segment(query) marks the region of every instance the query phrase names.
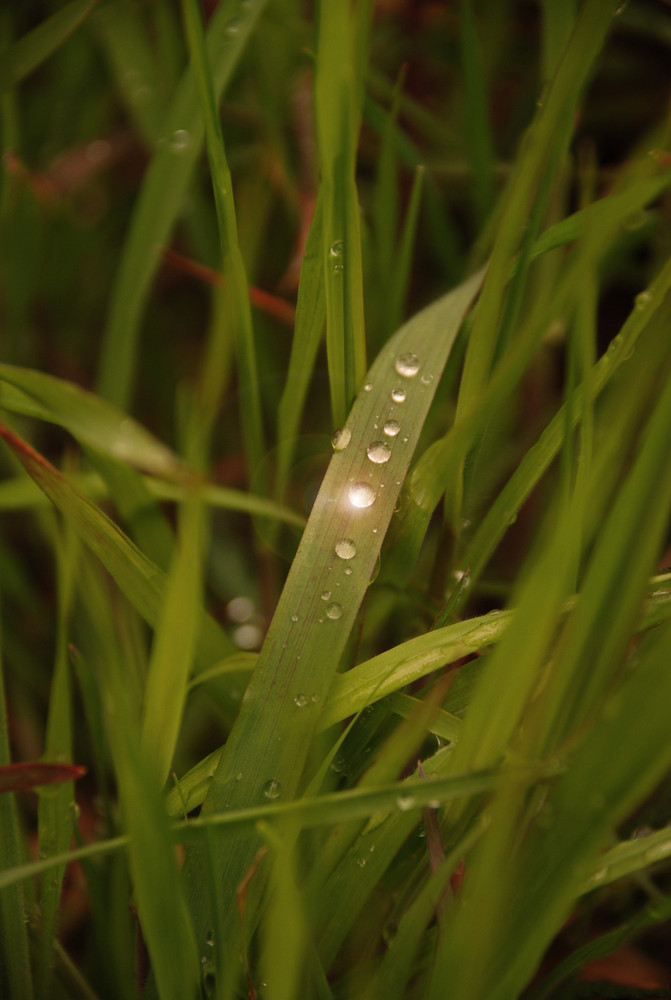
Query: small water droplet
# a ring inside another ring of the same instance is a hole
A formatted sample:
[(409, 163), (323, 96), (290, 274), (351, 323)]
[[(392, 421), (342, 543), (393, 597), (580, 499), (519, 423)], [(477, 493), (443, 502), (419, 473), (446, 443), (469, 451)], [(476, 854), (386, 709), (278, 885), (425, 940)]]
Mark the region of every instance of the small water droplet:
[(241, 23), (239, 18), (235, 18), (230, 21), (226, 27), (226, 33), (230, 35), (234, 35), (239, 32)]
[(268, 780), (264, 786), (263, 792), (266, 798), (273, 800), (280, 796), (281, 790), (280, 782), (277, 779), (273, 778)]
[(309, 699), (306, 694), (301, 693), (295, 696), (294, 701), (297, 707), (305, 707), (308, 703)]
[(416, 802), (414, 796), (408, 795), (397, 796), (396, 804), (400, 811), (407, 811), (411, 809), (415, 806)]
[(650, 292), (644, 291), (637, 295), (635, 299), (635, 308), (640, 311), (648, 307), (648, 306), (652, 300), (652, 296)]
[(337, 258), (343, 255), (344, 244), (342, 240), (337, 240), (330, 246), (330, 253), (331, 257)]
[(397, 373), (406, 378), (411, 378), (415, 376), (419, 370), (420, 364), (418, 357), (413, 353), (404, 353), (397, 356), (395, 362), (395, 369)]
[(385, 434), (390, 437), (394, 437), (399, 434), (400, 429), (400, 425), (398, 421), (391, 419), (386, 421), (383, 429)]
[(186, 151), (191, 144), (192, 140), (191, 134), (187, 130), (179, 129), (174, 131), (170, 140), (170, 148), (173, 153), (182, 153)]
[(372, 441), (367, 448), (367, 455), (370, 461), (374, 462), (376, 464), (383, 464), (390, 460), (391, 452), (389, 445), (383, 441)]
[(406, 390), (401, 387), (397, 387), (392, 390), (391, 395), (393, 401), (397, 403), (401, 403), (405, 401), (406, 397)]
[(367, 860), (365, 857), (360, 857), (362, 858), (357, 859), (357, 865), (362, 868), (366, 866)]
[(344, 571), (347, 576), (348, 574), (348, 576), (352, 574), (352, 567), (350, 566), (346, 566)]
[(350, 539), (341, 539), (336, 543), (335, 548), (336, 555), (343, 560), (348, 560), (353, 558), (356, 554), (357, 550), (355, 542)]
[(373, 389), (373, 384), (369, 382), (366, 382), (363, 387), (363, 391), (369, 392)]
[(433, 380), (433, 374), (429, 373), (425, 373), (420, 377), (420, 382), (425, 385), (431, 384)]
[(347, 771), (347, 763), (343, 754), (337, 752), (330, 765), (330, 769), (336, 773), (341, 774), (345, 774)]
[(293, 613), (291, 617), (291, 621), (295, 623), (296, 622), (299, 620), (299, 617), (297, 613)]
[(321, 600), (323, 601), (327, 601), (329, 600), (331, 596), (331, 592), (329, 590), (325, 590), (321, 595)]
[(243, 777), (243, 773), (242, 772), (238, 772), (236, 775), (235, 779), (237, 783), (238, 782), (241, 781)]
[(332, 445), (335, 451), (342, 451), (347, 447), (351, 439), (351, 431), (347, 428), (343, 428), (336, 431), (332, 438)]
[(320, 695), (316, 692), (310, 695), (310, 701), (314, 704), (318, 703), (320, 700)]
[(334, 603), (329, 604), (326, 610), (326, 614), (329, 619), (335, 620), (340, 619), (343, 613), (343, 610), (340, 604), (334, 602)]
[(350, 504), (357, 508), (366, 508), (370, 506), (375, 502), (376, 496), (375, 491), (371, 485), (367, 483), (359, 481), (352, 484), (348, 492), (348, 496)]
[(337, 262), (333, 264), (333, 271), (336, 272), (343, 272), (344, 270), (344, 265), (341, 263), (337, 263)]

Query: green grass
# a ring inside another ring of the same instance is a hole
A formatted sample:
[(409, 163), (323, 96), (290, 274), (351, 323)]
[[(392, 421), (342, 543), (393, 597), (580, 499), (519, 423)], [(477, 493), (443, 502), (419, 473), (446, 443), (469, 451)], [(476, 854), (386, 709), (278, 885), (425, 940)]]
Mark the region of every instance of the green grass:
[[(591, 985), (582, 968), (630, 942), (632, 996), (671, 982), (662, 926), (669, 920), (671, 631), (669, 572), (671, 378), (670, 137), (664, 93), (671, 32), (667, 13), (650, 0), (620, 10), (617, 3), (400, 5), (396, 13), (369, 2), (318, 3), (313, 19), (293, 0), (226, 0), (214, 5), (99, 0), (2, 11), (0, 110), (5, 158), (0, 197), (0, 468), (0, 997), (106, 1000), (119, 998), (315, 1000), (559, 1000), (620, 993), (614, 963)], [(657, 963), (646, 979), (636, 972), (641, 954)]]

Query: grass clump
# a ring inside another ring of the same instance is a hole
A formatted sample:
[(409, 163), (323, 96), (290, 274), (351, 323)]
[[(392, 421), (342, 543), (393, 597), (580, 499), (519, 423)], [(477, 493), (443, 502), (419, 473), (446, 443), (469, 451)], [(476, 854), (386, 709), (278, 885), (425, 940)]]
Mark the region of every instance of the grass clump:
[[(2, 683), (0, 687), (0, 994), (11, 997), (318, 998), (501, 1000), (656, 994), (671, 985), (660, 929), (668, 918), (671, 609), (668, 565), (671, 270), (668, 229), (671, 158), (663, 85), (669, 25), (652, 1), (621, 10), (612, 2), (431, 6), (321, 3), (313, 18), (298, 3), (233, 0), (209, 7), (112, 1), (4, 13), (0, 79), (5, 156), (1, 200), (3, 355), (0, 361)], [(627, 945), (626, 975), (609, 955)]]

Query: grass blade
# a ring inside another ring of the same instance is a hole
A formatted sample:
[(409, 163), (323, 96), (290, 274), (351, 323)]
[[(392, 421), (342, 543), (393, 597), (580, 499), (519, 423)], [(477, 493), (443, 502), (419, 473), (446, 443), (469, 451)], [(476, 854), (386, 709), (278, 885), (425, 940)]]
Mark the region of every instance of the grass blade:
[(27, 76), (59, 48), (86, 18), (97, 4), (98, 0), (71, 0), (71, 1), (13, 44), (10, 48), (4, 51), (0, 60), (0, 94), (14, 86)]

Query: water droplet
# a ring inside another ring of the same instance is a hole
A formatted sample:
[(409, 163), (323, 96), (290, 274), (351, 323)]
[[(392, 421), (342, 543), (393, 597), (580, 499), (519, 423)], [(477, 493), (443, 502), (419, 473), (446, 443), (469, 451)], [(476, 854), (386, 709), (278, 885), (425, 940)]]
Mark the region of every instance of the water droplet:
[(362, 868), (365, 867), (367, 860), (365, 857), (360, 857), (362, 858), (357, 859), (357, 865)]
[(395, 369), (397, 373), (406, 378), (411, 378), (415, 376), (419, 370), (420, 364), (418, 357), (413, 353), (404, 353), (397, 356), (395, 363)]
[(343, 272), (344, 270), (344, 265), (341, 263), (334, 263), (333, 266), (333, 271), (336, 272)]
[(335, 546), (335, 551), (338, 557), (344, 560), (352, 559), (356, 554), (357, 550), (355, 542), (350, 539), (340, 539)]
[(238, 772), (236, 775), (235, 779), (237, 783), (238, 782), (241, 781), (243, 777), (243, 773), (242, 772)]
[(191, 134), (187, 130), (179, 129), (174, 131), (170, 140), (170, 148), (172, 152), (177, 153), (185, 152), (191, 144), (192, 140)]
[(407, 811), (411, 809), (415, 806), (416, 802), (414, 796), (408, 795), (397, 796), (396, 804), (400, 811)]
[(400, 424), (395, 420), (391, 419), (386, 421), (383, 429), (385, 434), (390, 437), (394, 437), (399, 434), (400, 428)]
[(352, 574), (352, 567), (350, 566), (346, 566), (344, 571), (347, 576), (348, 574), (348, 576)]
[(372, 441), (367, 448), (367, 455), (370, 461), (374, 462), (376, 464), (383, 464), (390, 460), (391, 452), (389, 445), (383, 441)]
[(357, 508), (366, 508), (370, 506), (375, 502), (376, 496), (375, 491), (371, 485), (367, 483), (358, 481), (352, 484), (348, 492), (348, 496), (350, 504)]
[(344, 245), (342, 240), (337, 240), (330, 246), (330, 253), (331, 257), (336, 258), (341, 257), (343, 254)]
[(373, 384), (369, 382), (366, 382), (363, 387), (363, 391), (369, 392), (373, 389)]
[(644, 291), (637, 295), (635, 299), (635, 308), (640, 311), (645, 309), (649, 305), (652, 300), (652, 296), (650, 292)]
[(273, 800), (280, 796), (281, 790), (280, 782), (276, 779), (273, 778), (268, 780), (264, 786), (263, 792), (266, 798)]
[(342, 617), (343, 612), (342, 608), (340, 604), (334, 602), (334, 603), (329, 604), (326, 610), (326, 614), (329, 619), (336, 620)]
[(429, 373), (425, 373), (420, 377), (420, 382), (425, 385), (430, 385), (433, 380), (433, 374)]
[(314, 704), (318, 703), (320, 700), (320, 695), (316, 692), (310, 695), (310, 701)]
[(397, 403), (401, 403), (405, 401), (406, 397), (406, 390), (401, 387), (396, 387), (391, 393), (392, 400)]
[(226, 27), (226, 34), (233, 35), (237, 34), (240, 28), (240, 23), (241, 23), (239, 18), (235, 18), (230, 21)]
[(327, 601), (329, 600), (331, 596), (331, 592), (327, 590), (321, 593), (321, 600), (323, 601)]
[(343, 754), (337, 752), (330, 765), (330, 769), (336, 773), (341, 774), (345, 774), (347, 771), (347, 763)]
[(291, 617), (291, 621), (295, 623), (296, 622), (299, 620), (299, 617), (297, 613), (293, 613)]
[(351, 438), (351, 431), (347, 428), (343, 428), (336, 431), (332, 438), (332, 445), (335, 451), (343, 451), (348, 445)]
[(309, 699), (306, 694), (301, 693), (295, 696), (294, 701), (297, 707), (305, 707), (308, 703)]

